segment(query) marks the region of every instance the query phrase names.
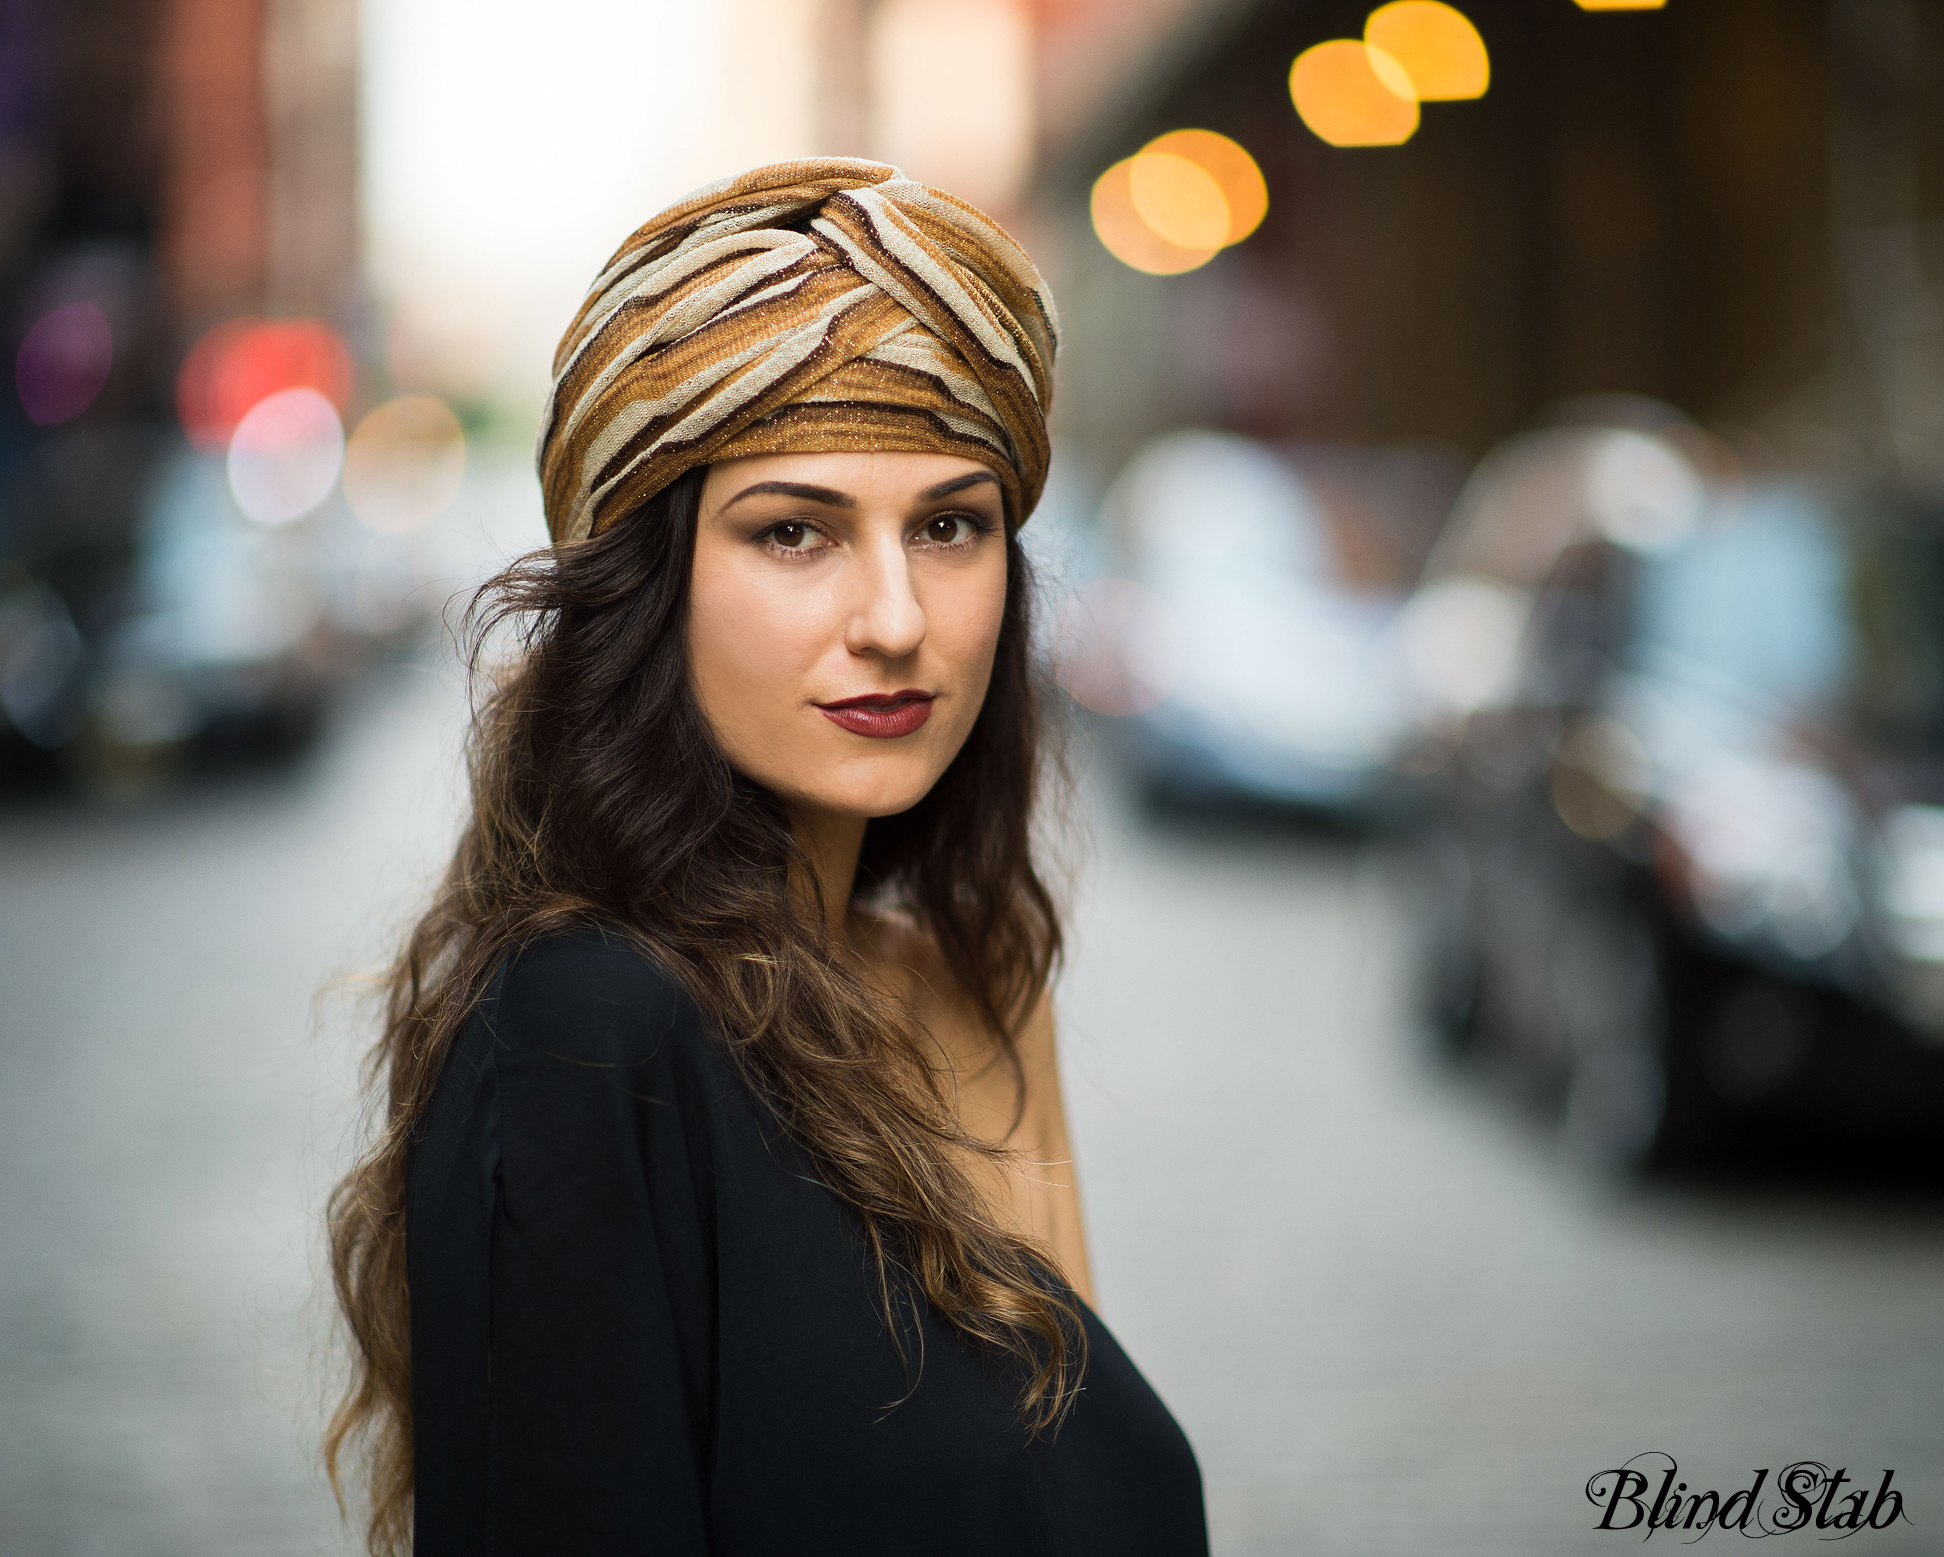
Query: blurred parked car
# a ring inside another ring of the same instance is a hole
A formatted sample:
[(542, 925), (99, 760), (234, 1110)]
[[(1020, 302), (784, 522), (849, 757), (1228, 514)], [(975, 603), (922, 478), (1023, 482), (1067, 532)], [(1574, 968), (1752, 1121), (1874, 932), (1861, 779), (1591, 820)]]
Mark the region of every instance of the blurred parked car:
[(1568, 429), (1534, 436), (1483, 467), (1401, 628), (1431, 712), (1428, 765), (1445, 756), (1428, 853), (1440, 888), (1430, 993), (1438, 1028), (1453, 1045), (1485, 1051), (1559, 1091), (1569, 1139), (1595, 1159), (1630, 1165), (1691, 1160), (1758, 1140), (1888, 1141), (1944, 1122), (1944, 513), (1886, 499), (1844, 504), (1809, 486), (1777, 484), (1713, 493), (1674, 440), (1637, 431)]
[(1408, 735), (1410, 710), (1387, 628), (1404, 595), (1394, 578), (1356, 576), (1320, 497), (1286, 453), (1225, 433), (1181, 432), (1156, 439), (1134, 457), (1105, 497), (1093, 580), (1069, 609), (1061, 677), (1079, 701), (1098, 712), (1123, 716), (1126, 757), (1147, 796), (1180, 806), (1244, 799), (1355, 817), (1381, 811), (1396, 784), (1386, 760)]
[[(116, 429), (113, 450), (98, 449), (99, 434), (46, 442), (17, 466), (7, 492), (7, 555), (0, 553), (0, 779), (59, 773), (97, 791), (145, 790), (211, 758), (293, 752), (309, 740), (331, 688), (387, 640), (409, 641), (423, 626), (426, 613), (408, 598), (416, 578), (399, 542), (362, 531), (338, 505), (295, 526), (271, 527), (245, 519), (232, 497), (222, 455), (198, 451), (170, 435)], [(122, 492), (104, 496), (90, 466), (110, 455)]]

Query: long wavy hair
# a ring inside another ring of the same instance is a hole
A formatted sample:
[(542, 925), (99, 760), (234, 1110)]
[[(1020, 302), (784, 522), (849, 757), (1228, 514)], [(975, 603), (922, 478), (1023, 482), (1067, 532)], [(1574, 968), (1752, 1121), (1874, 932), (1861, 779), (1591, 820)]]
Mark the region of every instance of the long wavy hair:
[[(928, 1062), (915, 1019), (827, 941), (804, 906), (805, 863), (781, 802), (731, 768), (692, 693), (685, 652), (687, 606), (702, 470), (694, 471), (594, 539), (520, 560), (485, 585), (466, 615), (464, 642), (476, 692), (468, 752), (472, 811), (450, 867), (387, 977), (382, 1034), (368, 1059), (367, 1083), (383, 1103), (382, 1129), (329, 1199), (329, 1264), (352, 1343), (352, 1379), (327, 1431), (323, 1456), (335, 1490), (347, 1455), (364, 1459), (374, 1555), (409, 1549), (413, 1486), (410, 1325), (405, 1219), (407, 1155), (452, 1044), (501, 960), (535, 938), (593, 923), (620, 931), (685, 985), (753, 1085), (855, 1213), (875, 1258), (886, 1323), (902, 1352), (896, 1306), (915, 1290), (951, 1326), (1020, 1379), (1019, 1416), (1029, 1434), (1052, 1428), (1073, 1399), (1084, 1363), (1084, 1332), (1070, 1297), (1048, 1277), (1049, 1255), (996, 1218), (966, 1170), (970, 1159), (1009, 1156), (961, 1128)], [(987, 698), (964, 746), (924, 800), (867, 828), (857, 894), (911, 918), (929, 936), (1021, 1083), (1014, 1035), (1051, 977), (1062, 946), (1057, 908), (1034, 862), (1028, 826), (1047, 759), (1031, 646), (1032, 572), (1009, 523), (1004, 614)], [(486, 657), (511, 631), (516, 652), (495, 672)]]

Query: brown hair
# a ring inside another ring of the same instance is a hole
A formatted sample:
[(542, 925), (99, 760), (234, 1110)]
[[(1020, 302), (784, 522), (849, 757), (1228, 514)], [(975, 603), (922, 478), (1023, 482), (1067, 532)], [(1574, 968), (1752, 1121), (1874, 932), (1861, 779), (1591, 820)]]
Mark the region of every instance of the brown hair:
[[(962, 1167), (960, 1152), (1006, 1156), (963, 1132), (927, 1064), (912, 1018), (826, 945), (800, 912), (804, 865), (781, 802), (731, 769), (690, 690), (684, 643), (701, 468), (596, 538), (518, 561), (483, 588), (465, 619), (468, 662), (477, 678), (494, 629), (517, 628), (520, 654), (477, 703), (468, 751), (473, 809), (449, 870), (388, 976), (382, 1035), (368, 1062), (368, 1082), (385, 1094), (384, 1128), (329, 1200), (329, 1247), (335, 1288), (353, 1343), (353, 1377), (328, 1429), (323, 1453), (335, 1489), (346, 1447), (362, 1447), (369, 1474), (371, 1552), (409, 1549), (413, 1482), (410, 1323), (404, 1214), (407, 1154), (452, 1043), (500, 961), (534, 938), (588, 923), (619, 929), (688, 988), (756, 1087), (858, 1217), (875, 1256), (888, 1326), (899, 1294), (913, 1286), (957, 1332), (1018, 1368), (1020, 1420), (1030, 1433), (1055, 1425), (1076, 1392), (1086, 1347), (1076, 1308), (1048, 1274), (1047, 1254), (995, 1219)], [(1030, 655), (1031, 572), (1009, 523), (1005, 611), (988, 695), (965, 745), (929, 794), (908, 812), (869, 824), (858, 871), (859, 892), (901, 909), (924, 928), (1020, 1076), (1013, 1035), (1049, 979), (1062, 943), (1055, 905), (1033, 862), (1028, 824), (1043, 763), (1040, 702)]]

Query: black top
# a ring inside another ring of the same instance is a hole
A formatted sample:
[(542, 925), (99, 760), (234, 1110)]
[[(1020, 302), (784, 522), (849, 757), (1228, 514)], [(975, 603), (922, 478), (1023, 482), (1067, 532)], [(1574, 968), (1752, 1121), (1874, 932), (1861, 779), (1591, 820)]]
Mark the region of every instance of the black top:
[(1030, 1441), (1016, 1419), (1008, 1376), (920, 1302), (907, 1335), (917, 1386), (891, 1343), (859, 1225), (745, 1082), (680, 986), (639, 953), (589, 932), (541, 941), (501, 967), (446, 1063), (407, 1171), (417, 1557), (612, 1554), (831, 1557), (1202, 1557), (1207, 1547), (1198, 1464), (1179, 1426), (1097, 1318), (1081, 1307), (1091, 1351), (1082, 1392), (1055, 1437)]

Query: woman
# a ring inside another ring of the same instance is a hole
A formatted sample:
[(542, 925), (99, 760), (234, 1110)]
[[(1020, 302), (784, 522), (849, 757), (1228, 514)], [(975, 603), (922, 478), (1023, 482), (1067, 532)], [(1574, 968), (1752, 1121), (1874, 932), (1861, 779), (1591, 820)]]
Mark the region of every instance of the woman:
[(703, 190), (641, 228), (608, 264), (562, 343), (537, 453), (554, 551), (503, 574), (484, 623), (519, 622), (523, 652), (480, 709), (472, 745), (473, 814), (451, 871), (396, 967), (376, 1066), (390, 1090), (387, 1130), (335, 1195), (331, 1244), (358, 1369), (327, 1446), (364, 1441), (373, 1471), (372, 1549), (448, 1553), (1190, 1554), (1206, 1552), (1199, 1475), (1186, 1439), (1092, 1312), (1046, 995), (1061, 936), (1028, 842), (1041, 732), (1029, 666), (1029, 578), (1016, 536), (1042, 489), (1055, 324), (1051, 300), (1024, 253), (977, 211), (875, 163), (834, 160), (766, 167)]

